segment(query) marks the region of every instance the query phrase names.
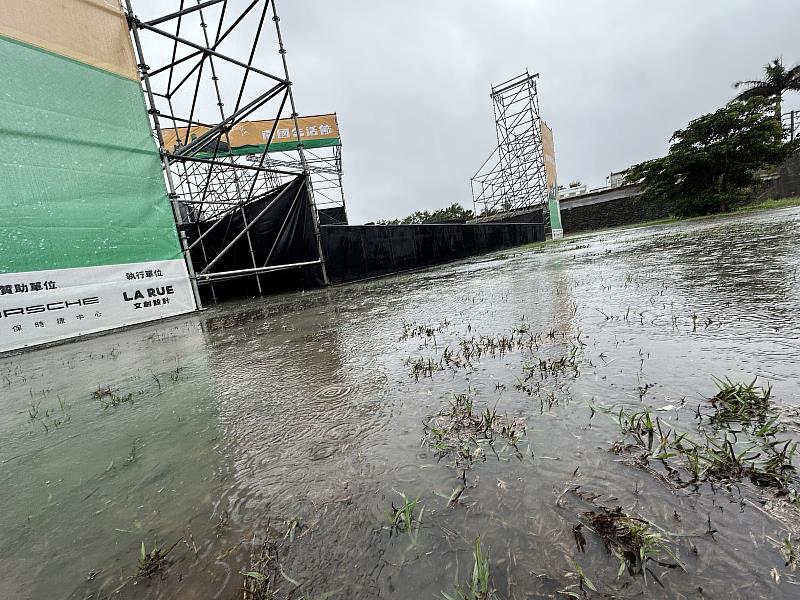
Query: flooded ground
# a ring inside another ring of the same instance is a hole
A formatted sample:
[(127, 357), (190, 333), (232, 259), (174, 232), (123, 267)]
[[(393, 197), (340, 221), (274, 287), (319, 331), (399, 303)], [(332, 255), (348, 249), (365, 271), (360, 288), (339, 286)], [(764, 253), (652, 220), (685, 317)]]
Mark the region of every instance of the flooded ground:
[[(435, 598), (470, 585), (475, 537), (489, 554), (490, 578), (499, 598), (595, 597), (734, 598), (796, 598), (800, 596), (793, 552), (800, 552), (796, 500), (790, 441), (797, 438), (800, 402), (800, 209), (785, 210), (597, 234), (540, 247), (481, 257), (440, 268), (346, 287), (219, 306), (197, 315), (0, 360), (0, 549), (2, 598), (242, 598), (243, 572), (260, 566), (279, 598)], [(655, 551), (638, 571), (612, 542), (607, 549), (590, 514), (616, 509), (648, 526)], [(742, 416), (722, 423), (709, 398), (718, 393), (714, 377), (772, 390), (754, 427)], [(693, 479), (677, 432), (746, 464), (735, 473), (709, 468)], [(141, 553), (178, 543), (150, 577), (135, 577)], [(403, 495), (417, 500), (408, 531), (389, 527), (392, 509), (403, 506)], [(777, 482), (752, 467), (778, 456)], [(655, 447), (648, 438), (644, 415), (655, 423)], [(268, 559), (257, 560), (266, 538)]]

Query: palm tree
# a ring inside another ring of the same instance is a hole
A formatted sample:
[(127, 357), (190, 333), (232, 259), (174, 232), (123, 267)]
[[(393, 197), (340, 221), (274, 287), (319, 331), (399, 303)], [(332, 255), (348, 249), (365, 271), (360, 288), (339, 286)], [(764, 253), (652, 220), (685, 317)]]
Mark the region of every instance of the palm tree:
[(800, 63), (787, 71), (780, 56), (764, 67), (765, 76), (763, 80), (739, 81), (734, 84), (735, 89), (746, 88), (735, 99), (740, 100), (748, 100), (756, 97), (775, 98), (775, 111), (776, 119), (781, 122), (781, 103), (783, 94), (789, 90), (800, 91)]

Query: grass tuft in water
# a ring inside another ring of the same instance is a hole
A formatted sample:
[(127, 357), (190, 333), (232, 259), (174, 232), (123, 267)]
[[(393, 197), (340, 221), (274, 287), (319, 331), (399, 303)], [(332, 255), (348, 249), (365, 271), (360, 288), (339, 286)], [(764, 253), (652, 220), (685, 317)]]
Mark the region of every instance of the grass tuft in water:
[(479, 536), (474, 542), (473, 551), (474, 564), (470, 581), (468, 586), (464, 587), (457, 585), (451, 595), (443, 592), (441, 598), (444, 600), (499, 600), (499, 597), (491, 585), (491, 577), (488, 551), (483, 549)]
[[(781, 430), (778, 416), (769, 417), (771, 387), (761, 388), (755, 386), (755, 381), (749, 384), (735, 384), (729, 381), (716, 380), (719, 391), (711, 400), (715, 412), (708, 414), (700, 404), (695, 414), (696, 432), (681, 432), (653, 416), (649, 409), (633, 412), (620, 411), (617, 420), (624, 437), (611, 445), (614, 452), (633, 456), (632, 464), (649, 472), (666, 484), (678, 487), (706, 482), (730, 484), (748, 479), (757, 486), (770, 488), (793, 504), (798, 500), (796, 470), (793, 462), (798, 442), (776, 437)], [(753, 425), (743, 431), (730, 426), (733, 422)]]
[(275, 542), (268, 535), (256, 552), (256, 544), (254, 535), (250, 560), (249, 571), (242, 571), (243, 579), (243, 600), (274, 600), (274, 591), (275, 575), (269, 569), (270, 563), (276, 560), (277, 551)]
[(441, 367), (435, 363), (429, 358), (410, 358), (405, 361), (406, 366), (410, 367), (412, 376), (417, 383), (421, 377), (432, 377), (434, 371), (441, 370)]
[(440, 458), (451, 454), (455, 454), (457, 465), (465, 462), (469, 464), (478, 459), (485, 460), (486, 455), (485, 448), (490, 448), (496, 455), (495, 443), (500, 439), (518, 454), (518, 444), (524, 436), (526, 430), (524, 422), (518, 417), (509, 418), (487, 407), (482, 411), (476, 411), (471, 396), (467, 393), (453, 395), (448, 406), (428, 420), (424, 425), (424, 435), (423, 442), (436, 451)]
[(436, 334), (441, 332), (448, 328), (450, 324), (448, 320), (446, 319), (437, 326), (433, 326), (425, 324), (420, 324), (415, 322), (409, 323), (403, 322), (401, 335), (398, 341), (404, 341), (415, 337), (426, 338), (426, 345), (427, 343), (427, 338), (433, 338), (434, 344)]
[[(249, 565), (247, 569), (240, 572), (243, 578), (242, 593), (243, 600), (275, 600), (279, 598), (302, 600), (307, 597), (303, 595), (297, 595), (304, 585), (287, 575), (279, 561), (279, 546), (287, 540), (292, 541), (295, 530), (300, 528), (298, 519), (294, 518), (287, 521), (287, 531), (282, 533), (271, 528), (268, 520), (264, 540), (258, 544), (254, 533), (252, 541)], [(287, 592), (279, 594), (280, 590), (279, 583), (281, 579), (293, 587)]]
[(578, 346), (573, 346), (569, 355), (556, 358), (549, 357), (536, 359), (523, 365), (523, 370), (526, 375), (525, 382), (538, 375), (540, 379), (544, 380), (547, 376), (556, 376), (565, 374), (571, 372), (577, 376), (579, 369), (577, 361)]
[(785, 562), (785, 566), (789, 568), (791, 571), (795, 571), (800, 561), (800, 557), (798, 554), (798, 550), (793, 543), (791, 533), (786, 537), (779, 541), (771, 537), (767, 536), (767, 538), (780, 553)]
[(185, 368), (179, 365), (169, 373), (169, 379), (173, 382), (178, 382), (184, 369)]
[(154, 574), (162, 569), (167, 562), (167, 558), (170, 553), (183, 539), (183, 536), (165, 551), (162, 547), (157, 547), (148, 552), (143, 541), (141, 545), (137, 572), (137, 576), (149, 578)]
[(755, 386), (756, 378), (750, 384), (734, 383), (727, 379), (722, 380), (714, 378), (714, 380), (719, 390), (710, 400), (714, 408), (714, 412), (710, 418), (711, 422), (717, 425), (726, 425), (732, 422), (736, 422), (748, 424), (752, 422), (764, 423), (767, 417), (767, 413), (770, 407), (770, 398), (772, 389), (769, 385), (765, 388)]
[(398, 508), (392, 502), (390, 508), (386, 508), (386, 515), (390, 532), (392, 533), (407, 532), (411, 532), (414, 523), (418, 524), (421, 516), (417, 517), (415, 514), (419, 499), (410, 500), (404, 493), (399, 493), (402, 499), (402, 503)]
[(787, 567), (794, 571), (798, 564), (798, 554), (797, 550), (793, 544), (791, 538), (790, 534), (789, 537), (783, 539), (780, 545), (780, 551), (785, 561)]
[(297, 532), (303, 532), (304, 527), (298, 518), (294, 517), (286, 521), (287, 529), (284, 535), (284, 539), (288, 539), (290, 543), (293, 542)]
[(57, 429), (61, 426), (70, 422), (71, 418), (70, 413), (71, 405), (58, 395), (58, 407), (49, 407), (42, 409), (41, 401), (32, 401), (27, 411), (30, 423), (39, 423), (47, 434), (52, 430)]
[[(570, 559), (575, 570), (575, 574), (578, 578), (577, 588), (580, 589), (580, 593), (573, 591), (568, 588), (558, 591), (558, 594), (569, 597), (576, 598), (580, 600), (587, 598), (585, 587), (592, 591), (597, 592), (597, 588), (593, 582), (585, 574), (581, 566), (574, 559)], [(569, 586), (574, 588), (575, 586)]]

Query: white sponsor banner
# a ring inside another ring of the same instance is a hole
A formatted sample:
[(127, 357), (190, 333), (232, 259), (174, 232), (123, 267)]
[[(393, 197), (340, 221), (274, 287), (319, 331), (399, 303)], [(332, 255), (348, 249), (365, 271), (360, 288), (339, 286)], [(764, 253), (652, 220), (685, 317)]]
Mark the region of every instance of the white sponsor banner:
[(0, 352), (73, 337), (190, 312), (196, 309), (195, 303), (185, 263), (182, 259), (142, 263), (75, 268), (7, 274), (0, 274)]

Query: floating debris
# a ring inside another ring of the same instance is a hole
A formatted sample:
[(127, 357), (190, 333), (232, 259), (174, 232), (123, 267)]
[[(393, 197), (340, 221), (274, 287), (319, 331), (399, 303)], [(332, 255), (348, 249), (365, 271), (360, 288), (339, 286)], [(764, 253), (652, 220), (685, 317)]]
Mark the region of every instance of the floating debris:
[(165, 551), (162, 547), (157, 547), (147, 553), (144, 542), (141, 544), (139, 561), (137, 571), (137, 576), (149, 578), (161, 569), (167, 561), (167, 558), (170, 553), (184, 538), (180, 537), (170, 548)]
[[(627, 515), (620, 506), (613, 509), (598, 506), (598, 510), (585, 512), (583, 516), (587, 519), (587, 525), (603, 542), (607, 550), (613, 554), (619, 562), (618, 578), (627, 570), (632, 575), (642, 574), (646, 581), (646, 566), (649, 560), (665, 567), (686, 569), (674, 549), (671, 535), (644, 518)], [(585, 541), (579, 529), (575, 539), (581, 552)], [(579, 540), (578, 533), (583, 541), (582, 545)]]
[(105, 388), (100, 388), (92, 393), (93, 398), (101, 403), (104, 409), (116, 407), (124, 403), (133, 402), (133, 395), (131, 392), (126, 396), (120, 395), (118, 391), (112, 389), (110, 386)]

